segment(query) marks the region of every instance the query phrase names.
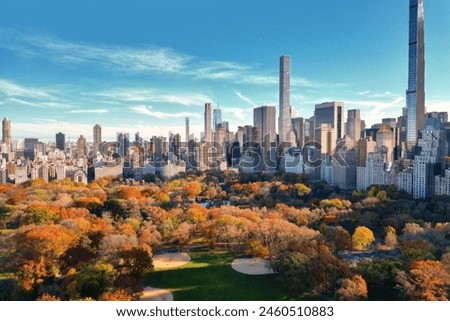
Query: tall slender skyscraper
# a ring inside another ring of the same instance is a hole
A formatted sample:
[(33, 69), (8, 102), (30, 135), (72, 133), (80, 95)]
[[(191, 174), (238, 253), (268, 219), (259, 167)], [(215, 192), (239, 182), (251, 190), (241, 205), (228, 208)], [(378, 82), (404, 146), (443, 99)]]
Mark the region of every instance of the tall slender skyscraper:
[(189, 117), (186, 117), (185, 120), (185, 135), (186, 143), (190, 142), (189, 141), (190, 131), (190, 122)]
[(424, 90), (425, 77), (424, 20), (423, 0), (410, 0), (409, 7), (409, 43), (408, 86), (406, 97), (408, 111), (407, 114), (407, 147), (410, 152), (417, 143), (418, 133), (423, 127), (425, 120), (425, 88)]
[(101, 130), (101, 126), (97, 124), (93, 127), (93, 131), (94, 149), (94, 153), (95, 153), (100, 151), (100, 146), (102, 141)]
[(280, 59), (279, 100), (279, 118), (278, 127), (279, 139), (280, 143), (290, 141), (287, 136), (291, 131), (292, 126), (291, 121), (290, 91), (290, 56), (281, 56)]
[(2, 122), (2, 141), (6, 146), (7, 152), (10, 152), (11, 150), (11, 130), (10, 121), (5, 117)]
[(205, 104), (204, 119), (204, 142), (212, 142), (213, 138), (212, 127), (211, 110), (212, 111), (211, 107), (211, 103), (207, 103)]

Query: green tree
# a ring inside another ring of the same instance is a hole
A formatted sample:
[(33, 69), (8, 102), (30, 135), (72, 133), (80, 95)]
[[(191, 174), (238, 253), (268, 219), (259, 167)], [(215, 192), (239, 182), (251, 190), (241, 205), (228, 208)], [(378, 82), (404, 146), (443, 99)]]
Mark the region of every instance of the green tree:
[(304, 254), (297, 252), (286, 252), (280, 256), (278, 260), (277, 268), (281, 275), (285, 286), (292, 295), (299, 295), (303, 293), (308, 292), (312, 290), (314, 285), (312, 277), (312, 269), (310, 259)]
[(70, 300), (91, 299), (98, 300), (101, 294), (112, 289), (115, 273), (113, 266), (109, 264), (97, 264), (95, 265), (87, 265), (82, 268), (79, 273), (75, 275), (74, 279), (67, 285), (66, 292), (67, 295)]

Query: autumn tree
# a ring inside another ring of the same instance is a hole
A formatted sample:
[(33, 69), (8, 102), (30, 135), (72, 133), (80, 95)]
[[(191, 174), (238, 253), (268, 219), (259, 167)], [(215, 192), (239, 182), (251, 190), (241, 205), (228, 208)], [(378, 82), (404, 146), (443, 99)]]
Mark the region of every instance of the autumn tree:
[(59, 216), (57, 214), (55, 210), (50, 208), (44, 204), (31, 204), (27, 209), (24, 221), (25, 224), (36, 224), (38, 225), (51, 224), (59, 220)]
[(354, 249), (359, 251), (367, 249), (372, 243), (375, 239), (372, 231), (368, 228), (364, 226), (359, 226), (361, 227), (357, 227), (352, 237), (352, 241), (353, 247)]
[(144, 249), (137, 247), (132, 248), (124, 250), (118, 253), (118, 263), (117, 270), (122, 274), (126, 274), (136, 278), (140, 278), (146, 273), (153, 269), (153, 265), (152, 260), (148, 252)]
[(349, 232), (342, 227), (340, 226), (339, 226), (335, 228), (327, 231), (325, 235), (325, 238), (331, 249), (336, 252), (341, 251), (347, 250), (351, 250), (352, 246), (352, 239)]
[(122, 289), (117, 289), (119, 290), (113, 290), (102, 293), (99, 299), (101, 301), (131, 301), (133, 297), (129, 295), (126, 290)]
[(36, 289), (38, 285), (42, 284), (48, 277), (52, 276), (52, 269), (53, 263), (49, 260), (43, 257), (41, 257), (35, 260), (21, 260), (16, 275), (25, 291), (29, 292)]
[(298, 183), (294, 185), (294, 186), (296, 190), (297, 196), (301, 198), (311, 193), (311, 189), (305, 185), (301, 183)]
[(116, 193), (117, 198), (127, 200), (131, 198), (139, 199), (141, 196), (140, 190), (137, 187), (133, 186), (122, 186), (120, 187), (119, 187)]
[(38, 259), (41, 257), (45, 257), (49, 259), (57, 259), (63, 255), (68, 249), (76, 244), (79, 238), (79, 236), (74, 232), (60, 225), (50, 225), (46, 226), (39, 226), (31, 229), (19, 235), (16, 241), (17, 250), (24, 258), (31, 259)]
[(397, 237), (395, 229), (391, 226), (387, 226), (385, 230), (385, 242), (386, 246), (393, 248), (397, 246), (398, 244)]
[(101, 240), (99, 248), (99, 252), (102, 257), (109, 258), (113, 258), (117, 257), (118, 253), (124, 250), (130, 249), (134, 247), (138, 244), (136, 236), (131, 236), (123, 234), (112, 234), (107, 236), (106, 236)]
[(77, 198), (74, 202), (74, 206), (88, 209), (91, 213), (100, 216), (102, 208), (103, 208), (103, 203), (99, 198), (95, 197), (91, 197), (85, 196), (87, 197), (81, 197)]
[(364, 279), (361, 275), (356, 274), (349, 278), (341, 279), (343, 280), (338, 281), (340, 287), (335, 291), (335, 295), (338, 300), (345, 301), (352, 301), (365, 300), (368, 296), (368, 292), (367, 285)]
[(192, 204), (191, 204), (187, 210), (186, 214), (187, 214), (189, 220), (194, 223), (198, 223), (205, 222), (207, 218), (207, 209), (202, 206), (202, 205), (196, 203)]
[(173, 240), (179, 244), (180, 245), (187, 245), (191, 237), (192, 232), (194, 228), (195, 227), (191, 224), (187, 222), (182, 222), (176, 229), (172, 234)]
[(186, 193), (189, 198), (193, 198), (201, 194), (202, 190), (202, 185), (201, 183), (196, 181), (192, 181), (192, 182), (187, 183), (186, 188), (185, 186)]
[(45, 293), (41, 295), (35, 300), (38, 301), (60, 301), (62, 300), (58, 297), (48, 293)]
[(11, 206), (6, 205), (4, 206), (0, 206), (0, 229), (4, 229), (8, 223), (12, 215), (13, 209)]
[(113, 219), (117, 219), (124, 218), (126, 214), (126, 213), (124, 209), (120, 200), (116, 199), (109, 199), (105, 201), (104, 205), (104, 209), (110, 212)]
[(446, 301), (449, 299), (448, 295), (450, 288), (450, 271), (439, 261), (428, 260), (426, 261), (414, 261), (408, 271), (399, 272), (397, 276), (397, 280), (400, 289), (406, 298), (417, 301), (421, 300), (426, 301)]
[(434, 254), (435, 250), (433, 246), (430, 242), (423, 240), (410, 240), (404, 241), (401, 248), (402, 254), (406, 259), (411, 260), (421, 260), (434, 259)]

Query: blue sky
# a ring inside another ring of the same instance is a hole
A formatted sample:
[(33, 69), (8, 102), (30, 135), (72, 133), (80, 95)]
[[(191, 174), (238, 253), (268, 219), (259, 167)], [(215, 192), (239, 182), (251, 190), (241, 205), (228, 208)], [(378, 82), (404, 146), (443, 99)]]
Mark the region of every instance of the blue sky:
[[(398, 117), (405, 102), (407, 71), (408, 0), (339, 0), (262, 0), (254, 1), (232, 0), (223, 1), (201, 0), (107, 0), (85, 0), (69, 1), (47, 0), (2, 0), (0, 4), (0, 116), (11, 118), (13, 137), (39, 137), (45, 140), (54, 139), (55, 132), (64, 131), (72, 140), (82, 134), (91, 139), (93, 124), (98, 123), (102, 125), (105, 138), (113, 138), (116, 131), (140, 132), (142, 136), (165, 135), (170, 131), (184, 133), (184, 117), (191, 117), (191, 126), (198, 137), (202, 128), (204, 102), (221, 105), (224, 120), (229, 120), (232, 131), (239, 125), (251, 124), (253, 106), (278, 105), (278, 71), (279, 55), (290, 55), (292, 62), (291, 102), (299, 116), (311, 117), (316, 103), (335, 100), (344, 101), (347, 109), (360, 108), (364, 119), (370, 124), (380, 121), (382, 117)], [(426, 103), (429, 110), (450, 111), (450, 0), (425, 0), (426, 64)]]

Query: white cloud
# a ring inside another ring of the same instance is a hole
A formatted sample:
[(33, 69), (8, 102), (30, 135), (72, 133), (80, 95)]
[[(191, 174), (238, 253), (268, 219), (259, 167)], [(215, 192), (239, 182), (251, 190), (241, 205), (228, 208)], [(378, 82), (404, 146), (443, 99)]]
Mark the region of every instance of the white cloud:
[(211, 98), (203, 94), (195, 92), (181, 92), (174, 90), (173, 93), (164, 90), (154, 89), (128, 88), (117, 88), (103, 92), (91, 94), (92, 95), (125, 103), (165, 103), (176, 104), (186, 106), (201, 106), (206, 102), (211, 101)]
[(203, 117), (199, 114), (195, 113), (180, 112), (174, 113), (167, 113), (156, 111), (154, 111), (152, 106), (147, 106), (139, 105), (141, 106), (130, 107), (129, 109), (138, 114), (146, 115), (149, 116), (161, 119), (166, 119), (181, 118), (188, 117), (199, 118)]
[(135, 48), (123, 46), (117, 46), (95, 45), (65, 41), (59, 39), (51, 36), (20, 32), (16, 30), (6, 29), (0, 29), (0, 47), (17, 52), (24, 56), (39, 57), (47, 59), (54, 62), (70, 66), (79, 65), (87, 65), (100, 66), (106, 69), (122, 72), (139, 73), (143, 73), (151, 71), (156, 72), (172, 73), (179, 72), (185, 68), (187, 63), (191, 58), (186, 55), (178, 53), (169, 48), (151, 47)]
[(29, 98), (48, 99), (55, 97), (52, 91), (40, 88), (28, 87), (19, 85), (15, 83), (4, 79), (0, 79), (0, 93), (7, 97), (25, 97)]
[(76, 110), (71, 110), (70, 113), (80, 114), (81, 113), (87, 113), (100, 114), (104, 114), (109, 112), (109, 110), (105, 109), (74, 109)]
[(450, 112), (450, 100), (444, 101), (446, 100), (430, 100), (426, 102), (426, 108), (427, 112), (431, 112), (435, 111), (440, 112)]
[(224, 113), (229, 113), (233, 115), (236, 118), (240, 120), (244, 120), (251, 114), (249, 113), (253, 111), (253, 109), (246, 109), (231, 107), (224, 107), (226, 108), (221, 107), (222, 111), (226, 112)]
[[(69, 67), (87, 66), (96, 68), (100, 67), (114, 72), (149, 75), (153, 72), (159, 75), (163, 74), (180, 76), (202, 80), (225, 80), (237, 84), (245, 84), (259, 86), (277, 86), (279, 81), (277, 70), (269, 72), (263, 71), (255, 65), (246, 65), (230, 61), (205, 61), (187, 54), (181, 53), (169, 48), (153, 46), (135, 47), (113, 45), (79, 43), (62, 40), (53, 36), (0, 28), (0, 47), (17, 53), (25, 57), (38, 57)], [(324, 83), (303, 78), (291, 77), (292, 86), (307, 88), (326, 88), (347, 86), (344, 84), (334, 84)]]
[(245, 102), (246, 102), (252, 106), (253, 107), (257, 107), (257, 104), (252, 101), (252, 100), (241, 93), (240, 92), (236, 92), (236, 94), (239, 98)]

